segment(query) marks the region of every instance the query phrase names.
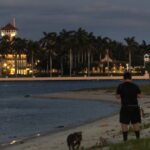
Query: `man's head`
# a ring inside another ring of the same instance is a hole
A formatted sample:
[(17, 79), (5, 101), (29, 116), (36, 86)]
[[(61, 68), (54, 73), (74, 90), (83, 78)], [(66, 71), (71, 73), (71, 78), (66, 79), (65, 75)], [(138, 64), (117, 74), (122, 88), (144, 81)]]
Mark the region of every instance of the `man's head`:
[(125, 72), (123, 76), (124, 78), (124, 80), (131, 80), (132, 78), (131, 73), (129, 72)]

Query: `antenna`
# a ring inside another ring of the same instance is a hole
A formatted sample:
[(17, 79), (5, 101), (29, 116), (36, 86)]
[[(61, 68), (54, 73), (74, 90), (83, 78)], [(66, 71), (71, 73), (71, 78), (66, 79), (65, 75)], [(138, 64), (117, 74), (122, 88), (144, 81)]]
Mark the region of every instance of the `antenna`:
[(13, 26), (16, 27), (16, 20), (14, 16), (13, 21)]

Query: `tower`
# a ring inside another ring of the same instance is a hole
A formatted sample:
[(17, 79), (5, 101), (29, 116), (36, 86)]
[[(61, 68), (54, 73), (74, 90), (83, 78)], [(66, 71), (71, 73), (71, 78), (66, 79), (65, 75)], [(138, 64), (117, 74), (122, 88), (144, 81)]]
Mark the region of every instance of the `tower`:
[[(4, 52), (2, 55), (0, 52), (0, 58), (4, 58), (2, 59), (0, 59), (0, 69), (2, 72), (0, 73), (1, 75), (10, 76), (17, 76), (17, 74), (21, 75), (25, 75), (28, 74), (27, 69), (27, 55), (24, 53), (19, 53), (16, 51), (14, 47), (12, 47), (10, 48), (14, 48), (13, 50), (9, 50), (10, 47), (9, 46), (8, 48), (9, 49), (5, 49), (6, 53)], [(17, 36), (17, 32), (18, 30), (16, 26), (16, 22), (14, 17), (12, 21), (12, 22), (8, 24), (1, 28), (0, 27), (0, 31), (1, 37), (7, 37), (6, 40), (11, 43), (13, 43), (15, 40), (14, 36), (15, 37)], [(20, 50), (21, 52), (21, 47)], [(30, 70), (29, 68), (28, 71)]]
[(15, 18), (14, 18), (12, 23), (8, 23), (8, 24), (1, 28), (0, 33), (1, 31), (1, 36), (4, 37), (4, 36), (8, 36), (11, 41), (13, 37), (16, 37), (17, 33), (18, 28), (17, 30), (16, 25)]

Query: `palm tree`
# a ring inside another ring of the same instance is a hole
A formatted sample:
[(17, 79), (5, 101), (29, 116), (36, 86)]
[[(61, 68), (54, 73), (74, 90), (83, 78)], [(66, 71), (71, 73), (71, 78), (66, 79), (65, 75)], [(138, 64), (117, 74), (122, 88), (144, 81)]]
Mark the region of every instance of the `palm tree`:
[(49, 63), (50, 73), (50, 77), (52, 77), (53, 60), (53, 57), (57, 55), (56, 52), (57, 37), (57, 33), (53, 32), (49, 33), (44, 32), (44, 34), (43, 32), (44, 36), (40, 41), (41, 48), (48, 54), (49, 54)]
[(92, 32), (88, 34), (87, 45), (86, 49), (87, 47), (86, 51), (87, 49), (87, 55), (88, 67), (87, 65), (88, 69), (87, 71), (89, 72), (87, 72), (89, 77), (90, 75), (91, 61), (92, 60), (94, 59), (92, 58), (94, 53), (95, 53), (96, 49), (96, 39)]
[(3, 58), (5, 58), (5, 55), (8, 54), (8, 53), (10, 49), (10, 42), (8, 37), (6, 36), (5, 36), (1, 38), (0, 41), (0, 69), (1, 67), (0, 72), (0, 76), (2, 76), (2, 71), (3, 65), (2, 67), (3, 63)]
[(30, 39), (27, 43), (27, 53), (29, 60), (31, 64), (32, 69), (31, 67), (32, 71), (32, 77), (34, 77), (34, 73), (36, 58), (38, 57), (38, 53), (37, 53), (39, 49), (39, 43), (36, 41), (31, 41)]
[(18, 38), (14, 37), (11, 42), (11, 53), (14, 54), (15, 64), (15, 76), (18, 76), (16, 75), (20, 72), (18, 72), (18, 68), (19, 66), (22, 67), (22, 63), (21, 65), (22, 61), (21, 54), (25, 53), (26, 47), (26, 40), (24, 39), (22, 39), (18, 37), (16, 37)]
[(61, 33), (60, 31), (60, 36), (62, 41), (64, 52), (67, 53), (68, 51), (69, 55), (68, 53), (69, 59), (69, 75), (72, 76), (73, 61), (73, 54), (75, 42), (74, 39), (75, 41), (75, 31), (67, 31), (63, 29)]
[(137, 42), (135, 41), (135, 37), (130, 37), (132, 38), (128, 37), (123, 39), (125, 40), (127, 44), (128, 55), (129, 59), (128, 57), (129, 65), (129, 70), (131, 70), (132, 62), (132, 51), (134, 51), (137, 45)]
[(86, 57), (87, 53), (86, 55), (87, 49), (87, 45), (89, 41), (89, 37), (88, 32), (85, 32), (87, 31), (81, 28), (79, 28), (76, 33), (75, 35), (76, 37), (76, 50), (78, 54), (77, 53), (78, 58), (76, 59), (78, 59), (78, 63), (79, 67), (82, 67), (82, 68), (79, 68), (83, 70), (83, 67), (84, 67), (85, 67), (87, 63), (86, 62)]
[(58, 60), (57, 63), (58, 64), (60, 65), (61, 75), (62, 77), (64, 74), (64, 59), (66, 56), (66, 52), (64, 46), (65, 48), (63, 41), (62, 35), (58, 35), (57, 37), (57, 41), (56, 48), (57, 46), (56, 50), (57, 56), (58, 59), (56, 60)]

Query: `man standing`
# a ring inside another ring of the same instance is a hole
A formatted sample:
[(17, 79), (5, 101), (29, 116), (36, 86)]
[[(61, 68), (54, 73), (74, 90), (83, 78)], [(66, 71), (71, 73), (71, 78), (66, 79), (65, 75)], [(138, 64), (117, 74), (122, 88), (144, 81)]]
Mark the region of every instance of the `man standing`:
[(130, 123), (131, 123), (137, 139), (141, 138), (140, 137), (140, 127), (141, 119), (140, 108), (138, 104), (138, 98), (142, 97), (141, 96), (141, 92), (138, 86), (132, 82), (132, 78), (130, 73), (129, 72), (125, 72), (127, 73), (124, 73), (124, 82), (120, 84), (117, 88), (116, 95), (117, 93), (117, 98), (120, 98), (121, 100), (120, 118), (121, 128), (122, 128), (123, 140), (126, 141), (127, 141), (128, 137), (128, 130)]

